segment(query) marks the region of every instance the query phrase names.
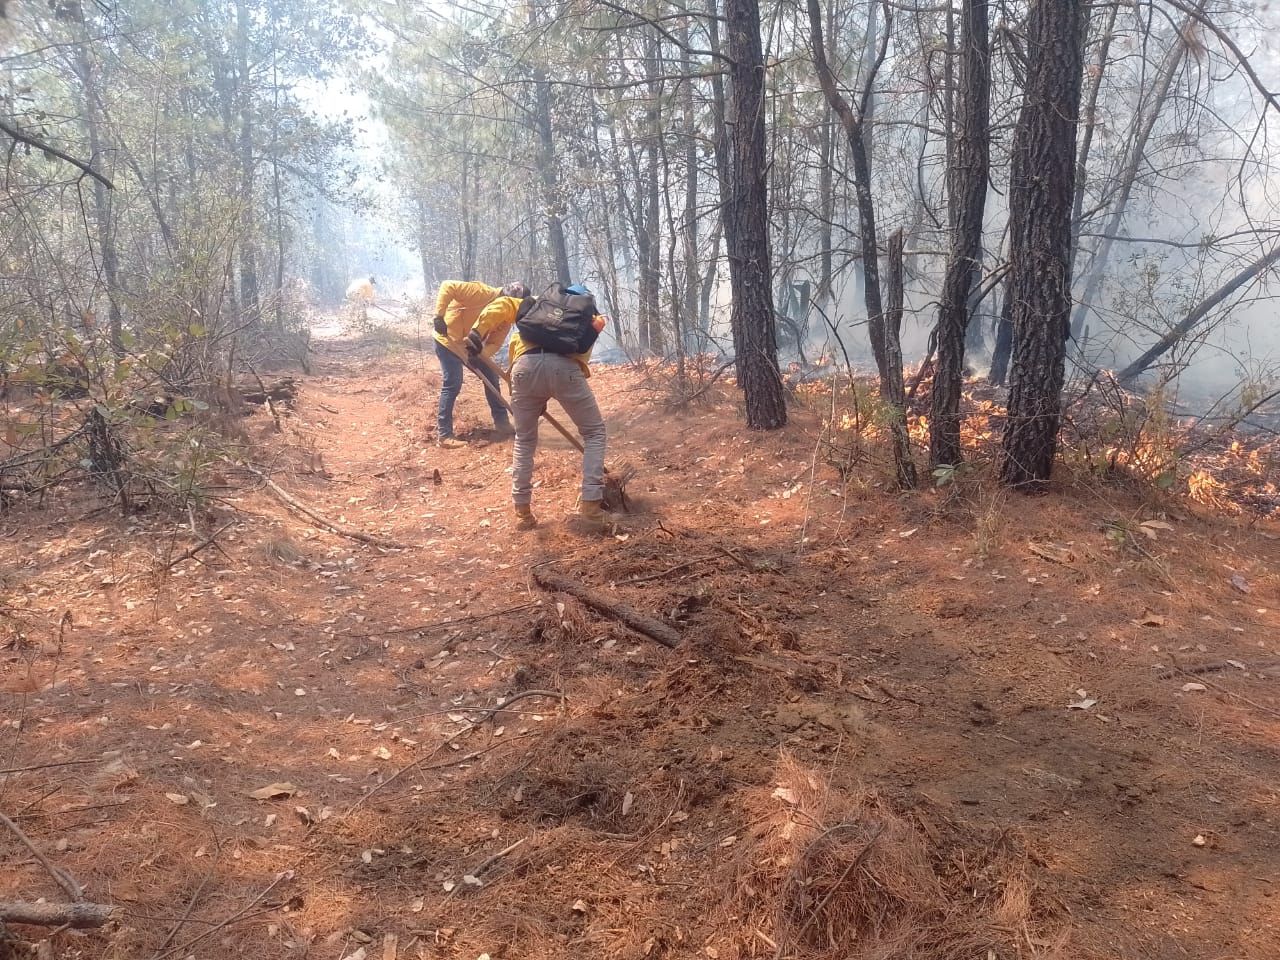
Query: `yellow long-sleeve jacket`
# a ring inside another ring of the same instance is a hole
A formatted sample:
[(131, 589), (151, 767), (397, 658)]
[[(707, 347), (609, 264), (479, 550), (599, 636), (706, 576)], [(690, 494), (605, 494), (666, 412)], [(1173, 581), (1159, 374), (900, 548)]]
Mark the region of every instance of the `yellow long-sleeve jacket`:
[[(513, 368), (516, 361), (520, 356), (536, 345), (524, 343), (518, 331), (512, 335), (509, 347), (509, 359), (510, 367)], [(592, 350), (583, 353), (569, 356), (578, 363), (586, 377), (590, 377), (589, 363)], [(607, 322), (607, 318), (602, 315), (596, 315), (593, 322), (597, 332), (602, 332)]]
[(435, 340), (447, 347), (454, 346), (467, 336), (477, 321), (483, 309), (501, 293), (501, 289), (474, 281), (447, 280), (440, 285), (435, 314), (444, 318), (449, 336), (435, 334)]
[(484, 343), (481, 353), (486, 358), (492, 357), (501, 347), (515, 323), (518, 310), (522, 301), (519, 297), (497, 296), (481, 312), (473, 328), (481, 337)]

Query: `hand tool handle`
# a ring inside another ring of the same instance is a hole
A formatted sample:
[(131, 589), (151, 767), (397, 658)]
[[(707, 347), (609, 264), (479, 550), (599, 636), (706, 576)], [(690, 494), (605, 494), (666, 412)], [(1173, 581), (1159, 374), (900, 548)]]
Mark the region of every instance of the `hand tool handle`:
[[(488, 358), (478, 355), (473, 358), (454, 348), (451, 343), (450, 349), (462, 359), (465, 366), (472, 370), (482, 382), (487, 392), (496, 398), (514, 418), (515, 414), (511, 405), (485, 376), (481, 374), (477, 365), (482, 364), (497, 373), (510, 387), (511, 379), (508, 372)], [(561, 423), (548, 412), (544, 410), (541, 415), (581, 453), (585, 452), (581, 441)]]

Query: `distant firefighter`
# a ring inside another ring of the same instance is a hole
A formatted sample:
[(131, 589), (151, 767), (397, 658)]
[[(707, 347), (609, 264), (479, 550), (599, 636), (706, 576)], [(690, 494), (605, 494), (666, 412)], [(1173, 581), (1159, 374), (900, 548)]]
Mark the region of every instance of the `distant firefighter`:
[(348, 301), (369, 303), (373, 302), (375, 294), (374, 288), (375, 278), (371, 276), (366, 278), (360, 278), (352, 281), (346, 290), (345, 297)]
[(357, 311), (359, 321), (364, 325), (368, 320), (368, 306), (374, 303), (375, 295), (375, 280), (373, 276), (352, 281), (345, 291), (345, 298), (352, 306), (353, 310)]

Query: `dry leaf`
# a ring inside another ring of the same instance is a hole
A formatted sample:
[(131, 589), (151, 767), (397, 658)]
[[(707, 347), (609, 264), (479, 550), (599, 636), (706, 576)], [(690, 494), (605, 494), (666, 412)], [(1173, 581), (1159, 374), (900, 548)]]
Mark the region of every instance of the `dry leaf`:
[(465, 885), (478, 887), (483, 885), (483, 883), (478, 877), (468, 874), (463, 876), (462, 880)]
[(1140, 626), (1157, 627), (1166, 625), (1167, 620), (1164, 616), (1150, 612), (1146, 612), (1138, 623)]
[(1078, 701), (1072, 702), (1067, 705), (1068, 709), (1089, 710), (1098, 703), (1097, 698), (1085, 698)]
[(785, 803), (794, 805), (796, 802), (794, 791), (789, 788), (779, 786), (772, 793), (773, 797), (780, 800)]
[(445, 881), (442, 885), (444, 892), (449, 893), (453, 891), (456, 886), (455, 882), (448, 880), (450, 881)]
[(1197, 847), (1204, 847), (1207, 843), (1207, 839), (1202, 835), (1198, 834), (1192, 839), (1192, 844)]
[(250, 792), (249, 796), (254, 799), (262, 801), (274, 799), (291, 797), (298, 792), (298, 788), (290, 782), (276, 782)]
[(585, 914), (588, 910), (588, 905), (581, 899), (579, 899), (574, 902), (571, 909), (575, 912)]
[(366, 960), (367, 956), (367, 950), (364, 946), (360, 947), (354, 952), (345, 956), (342, 960)]
[(624, 796), (622, 804), (621, 812), (624, 817), (629, 814), (634, 804), (634, 796), (631, 792), (627, 792)]
[(186, 795), (178, 793), (166, 793), (165, 796), (171, 802), (177, 805), (187, 805), (189, 802), (189, 797)]
[(1247, 580), (1239, 574), (1235, 574), (1230, 579), (1231, 586), (1239, 592), (1246, 595), (1251, 593), (1251, 588)]
[(375, 752), (375, 755), (380, 759), (385, 760), (389, 760), (392, 756), (390, 751), (384, 746), (380, 746)]
[(1203, 684), (1195, 682), (1190, 682), (1182, 684), (1181, 691), (1185, 693), (1190, 692), (1202, 692), (1207, 690), (1207, 687)]

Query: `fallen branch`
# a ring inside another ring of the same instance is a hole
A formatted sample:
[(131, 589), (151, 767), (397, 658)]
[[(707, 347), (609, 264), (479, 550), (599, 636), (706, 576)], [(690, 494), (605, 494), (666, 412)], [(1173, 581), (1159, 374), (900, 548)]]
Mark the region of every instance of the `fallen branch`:
[(197, 554), (215, 543), (219, 536), (237, 522), (233, 520), (228, 522), (199, 544), (185, 551), (180, 555), (167, 563), (163, 569), (168, 570), (187, 560), (194, 558)]
[(264, 474), (246, 464), (245, 469), (259, 478), (269, 490), (283, 502), (305, 516), (323, 529), (344, 537), (375, 546), (392, 549), (414, 549), (411, 545), (376, 537), (351, 528), (325, 517), (286, 491)]
[(694, 558), (675, 565), (658, 572), (634, 577), (617, 582), (616, 586), (629, 586), (663, 579), (675, 573), (701, 563), (716, 559), (715, 555)]
[(93, 764), (102, 762), (102, 758), (82, 758), (44, 763), (26, 766), (14, 767), (0, 769), (0, 775), (4, 775), (58, 768), (68, 766)]
[(542, 569), (534, 569), (533, 578), (538, 585), (549, 591), (569, 594), (591, 609), (623, 624), (646, 637), (668, 648), (676, 648), (682, 639), (680, 633), (666, 624), (637, 612), (621, 604), (601, 597), (582, 584)]
[(66, 927), (74, 929), (83, 929), (100, 927), (109, 921), (116, 910), (114, 906), (81, 901), (69, 904), (12, 902), (0, 902), (0, 923), (22, 924), (51, 927)]
[(246, 917), (256, 906), (264, 900), (270, 892), (282, 882), (291, 881), (294, 877), (294, 870), (288, 870), (281, 873), (245, 906), (240, 910), (223, 920), (213, 925), (207, 930), (178, 947), (173, 947), (164, 952), (156, 955), (158, 960), (177, 954), (186, 954), (192, 947), (218, 932)]
[[(242, 392), (242, 397), (248, 402), (265, 404), (273, 420), (277, 433), (284, 433), (284, 425), (273, 401), (273, 394), (266, 386), (255, 368), (249, 363), (249, 368), (259, 387), (259, 394), (246, 394)], [(292, 381), (285, 381), (291, 385)]]
[[(479, 880), (484, 872), (501, 860), (522, 846), (528, 838), (524, 837), (516, 841), (505, 848), (490, 856), (464, 876)], [(463, 882), (455, 885), (449, 892), (444, 901), (446, 903), (456, 894), (461, 891), (469, 885), (464, 878)]]
[(16, 823), (4, 814), (0, 812), (0, 825), (6, 827), (31, 854), (67, 894), (75, 901), (79, 902), (84, 900), (83, 892), (78, 883), (65, 871), (50, 862), (33, 842), (26, 835)]

